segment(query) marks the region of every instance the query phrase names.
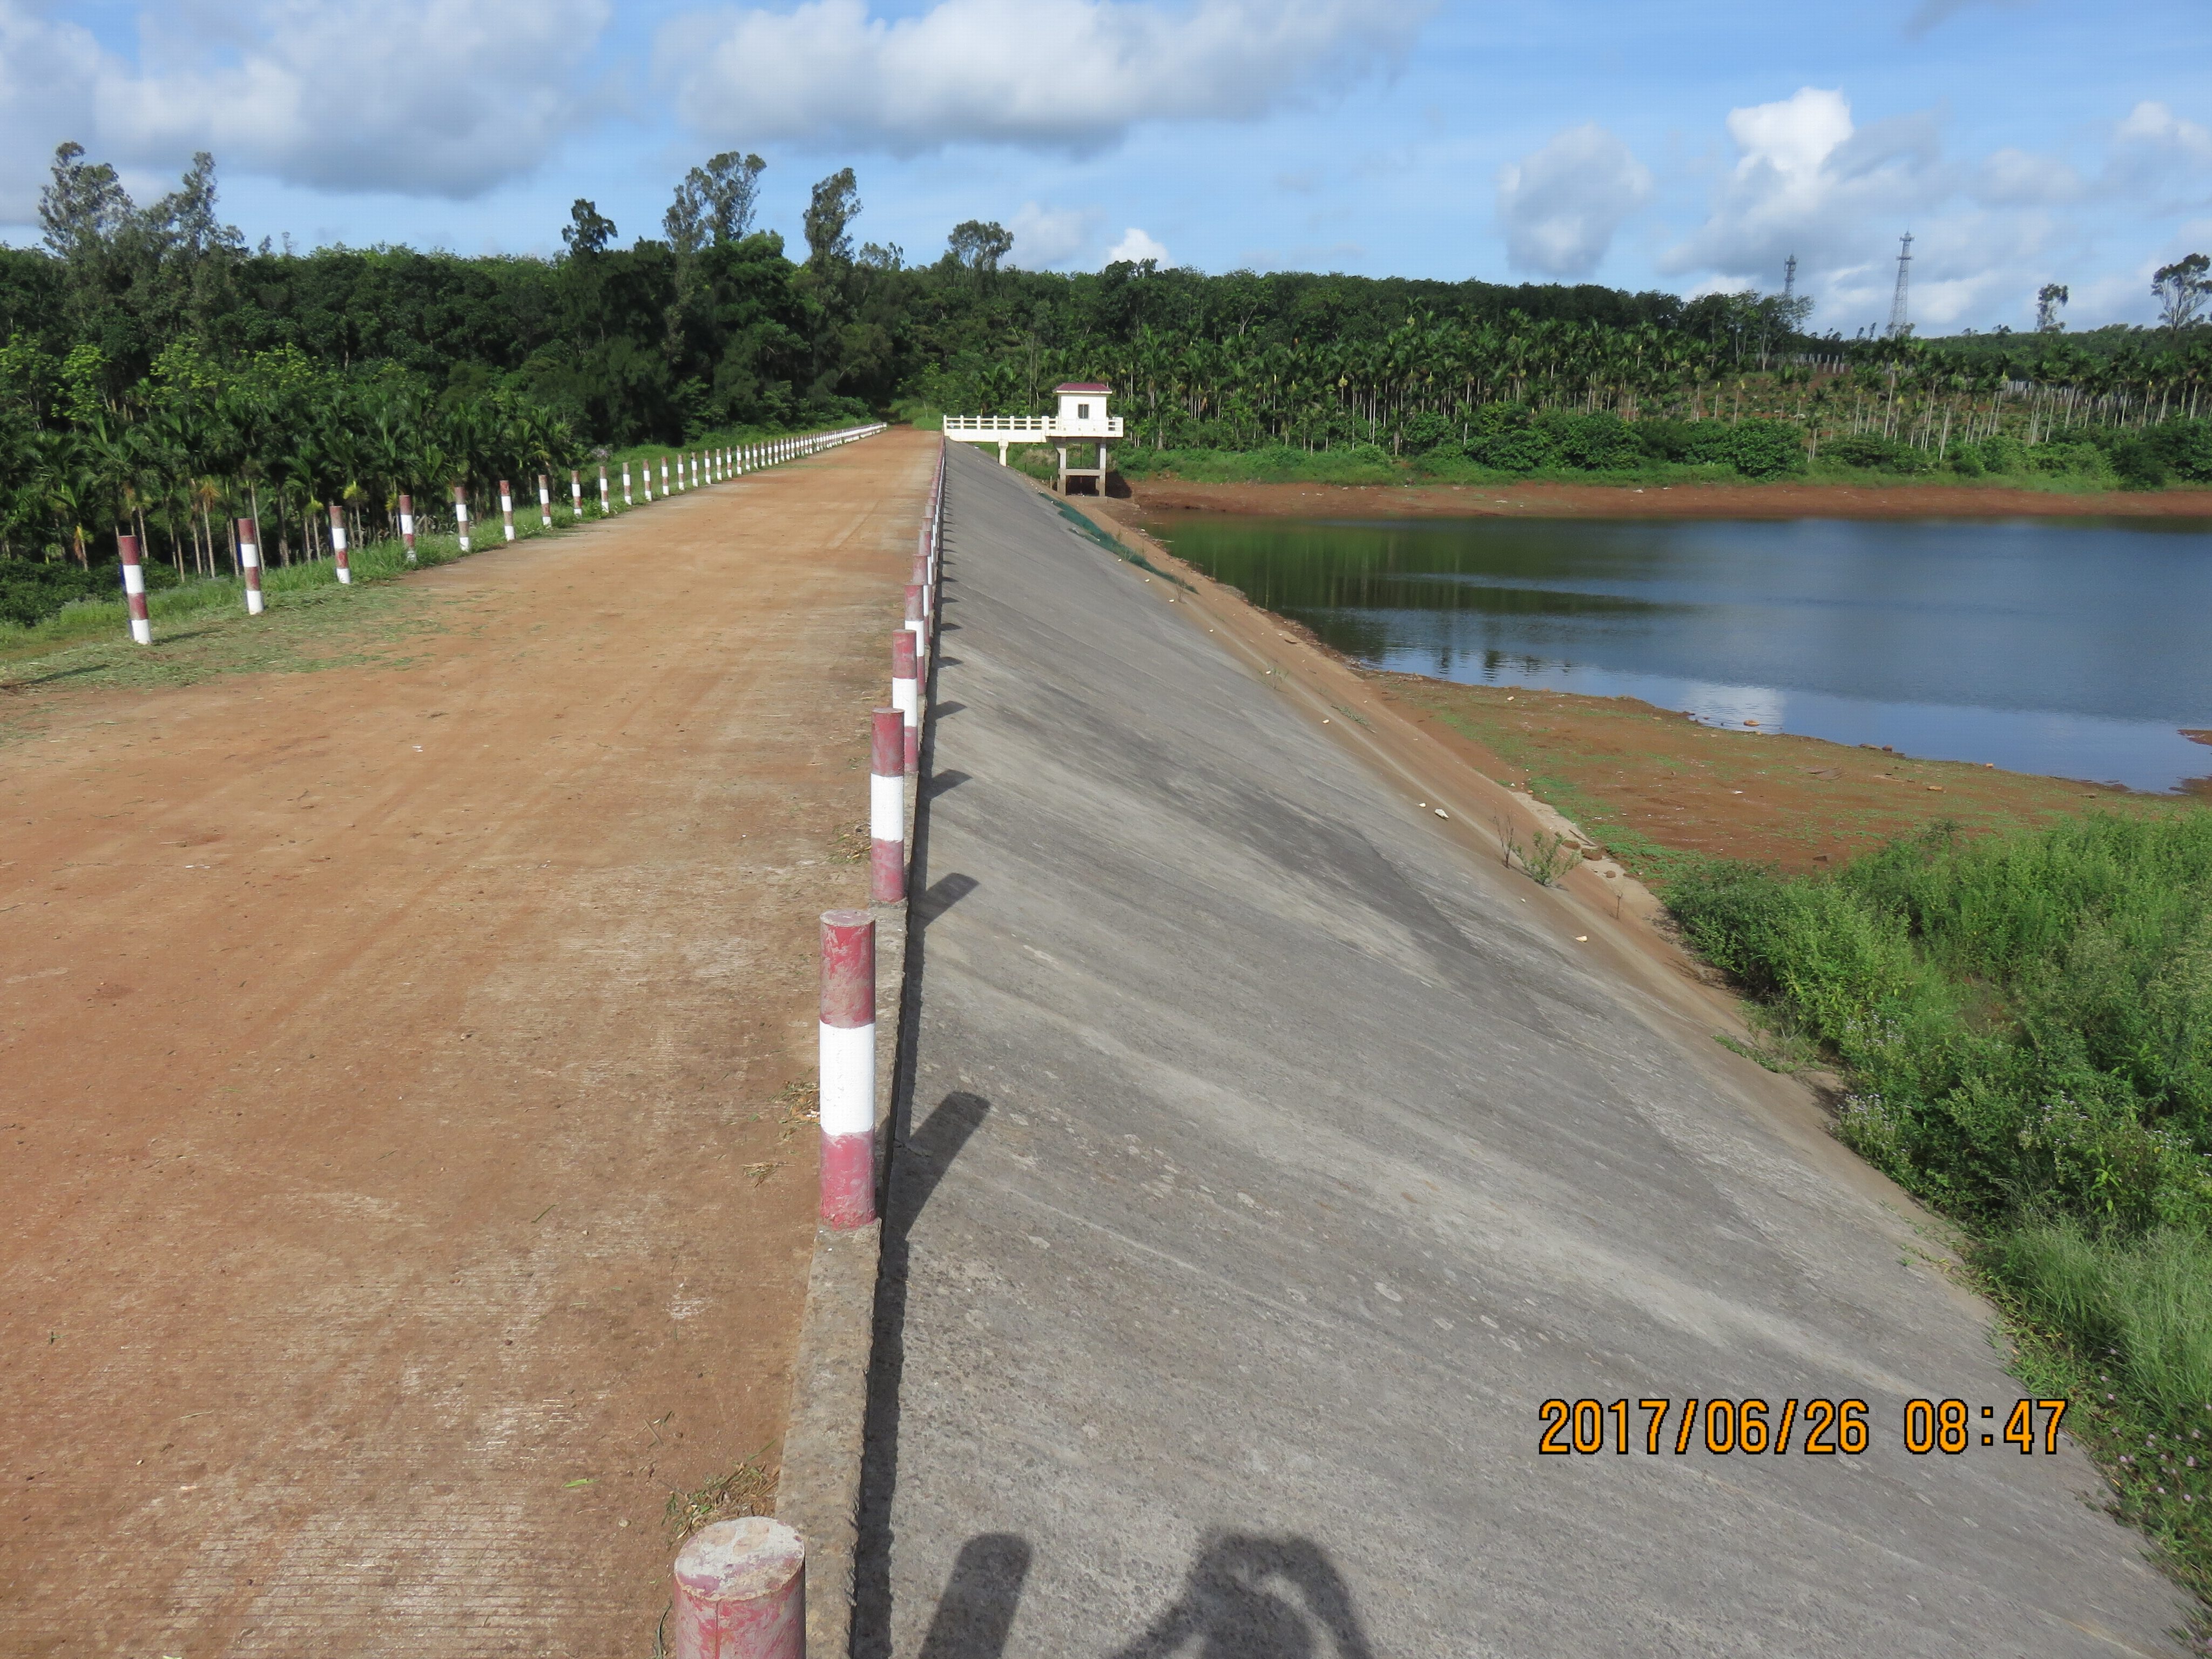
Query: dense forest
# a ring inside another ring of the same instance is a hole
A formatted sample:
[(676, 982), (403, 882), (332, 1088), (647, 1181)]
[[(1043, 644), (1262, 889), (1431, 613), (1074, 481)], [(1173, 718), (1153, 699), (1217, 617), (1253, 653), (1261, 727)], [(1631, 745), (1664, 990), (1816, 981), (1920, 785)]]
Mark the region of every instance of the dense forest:
[[(850, 168), (813, 186), (800, 251), (754, 223), (761, 158), (726, 153), (689, 172), (653, 233), (629, 240), (587, 200), (574, 203), (557, 258), (469, 258), (401, 248), (256, 249), (219, 218), (214, 161), (201, 155), (173, 192), (141, 207), (107, 167), (64, 144), (40, 203), (43, 246), (0, 252), (0, 553), (89, 560), (92, 547), (134, 519), (180, 567), (191, 526), (245, 499), (304, 521), (328, 501), (389, 510), (395, 492), (574, 464), (594, 449), (740, 436), (880, 413), (1036, 412), (1059, 379), (1096, 375), (1115, 384), (1135, 449), (1369, 448), (1390, 456), (1444, 452), (1503, 470), (1613, 467), (1637, 456), (1771, 473), (1828, 452), (1906, 469), (1995, 442), (1998, 450), (2141, 428), (2172, 416), (2196, 429), (2212, 366), (2203, 257), (2159, 273), (2166, 326), (2082, 343), (2056, 331), (1937, 343), (1806, 337), (1802, 297), (1622, 292), (1607, 289), (1110, 265), (1097, 274), (1042, 274), (1007, 265), (1013, 239), (995, 223), (959, 224), (933, 261), (854, 238), (863, 203)], [(2187, 434), (2132, 463), (2159, 476), (2212, 476), (2212, 447)]]

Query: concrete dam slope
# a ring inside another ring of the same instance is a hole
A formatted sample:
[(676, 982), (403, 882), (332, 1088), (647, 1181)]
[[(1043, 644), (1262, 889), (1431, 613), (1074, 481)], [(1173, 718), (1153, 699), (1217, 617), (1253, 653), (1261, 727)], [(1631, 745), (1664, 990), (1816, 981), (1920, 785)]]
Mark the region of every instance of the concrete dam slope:
[[(1795, 1136), (1630, 988), (1594, 970), (1542, 889), (1451, 846), (1433, 818), (1350, 759), (1133, 568), (1076, 533), (1019, 478), (956, 447), (951, 465), (945, 611), (921, 863), (919, 1014), (889, 1200), (855, 1650), (915, 1659), (1679, 1655), (1988, 1656), (2168, 1653), (2183, 1606), (2130, 1534), (2092, 1508), (2098, 1480), (2079, 1452), (1979, 1444), (2022, 1394), (1990, 1349), (1985, 1312), (1949, 1282), (1908, 1207)], [(1968, 1401), (1973, 1444), (1956, 1455), (1905, 1449), (1906, 1400)], [(1543, 1401), (1597, 1401), (1598, 1452), (1543, 1455)], [(1819, 1455), (1815, 1400), (1865, 1401), (1863, 1453)], [(1736, 1431), (1702, 1402), (1765, 1401), (1765, 1452), (1708, 1450)], [(1651, 1453), (1641, 1399), (1671, 1401)], [(1770, 1445), (1792, 1401), (1788, 1450)]]

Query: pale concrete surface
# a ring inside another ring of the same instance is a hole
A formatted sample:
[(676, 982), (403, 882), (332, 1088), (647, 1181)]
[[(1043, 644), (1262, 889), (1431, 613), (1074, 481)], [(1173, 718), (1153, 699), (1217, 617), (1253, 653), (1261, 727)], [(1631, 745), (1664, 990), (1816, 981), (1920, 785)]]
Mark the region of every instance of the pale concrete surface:
[[(943, 1659), (1166, 1656), (2095, 1655), (2166, 1651), (2182, 1606), (2128, 1533), (2085, 1504), (2095, 1477), (2078, 1452), (2027, 1458), (2004, 1447), (1915, 1458), (1901, 1449), (1902, 1401), (1924, 1395), (2003, 1406), (2016, 1398), (1976, 1306), (1948, 1283), (1870, 1183), (1838, 1181), (1731, 1085), (1724, 1064), (1666, 1036), (1633, 992), (1597, 976), (1526, 879), (1471, 863), (1108, 553), (1072, 535), (1018, 479), (954, 447), (938, 720), (915, 924), (922, 929), (911, 1120), (893, 1169), (861, 1547), (859, 1652)], [(1552, 1397), (1864, 1397), (1873, 1444), (1855, 1457), (1746, 1456), (1660, 1454), (1539, 1456), (1539, 1403)]]

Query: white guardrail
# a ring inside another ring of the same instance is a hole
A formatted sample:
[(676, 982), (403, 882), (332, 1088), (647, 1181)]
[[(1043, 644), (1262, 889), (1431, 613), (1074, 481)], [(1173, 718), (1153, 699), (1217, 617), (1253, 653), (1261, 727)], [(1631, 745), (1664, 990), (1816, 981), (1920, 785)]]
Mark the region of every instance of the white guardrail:
[(1074, 441), (1121, 439), (1124, 432), (1122, 417), (1115, 416), (1064, 426), (1051, 416), (946, 416), (943, 417), (942, 429), (945, 437), (956, 441), (995, 441), (1020, 437), (1044, 440), (1060, 439)]

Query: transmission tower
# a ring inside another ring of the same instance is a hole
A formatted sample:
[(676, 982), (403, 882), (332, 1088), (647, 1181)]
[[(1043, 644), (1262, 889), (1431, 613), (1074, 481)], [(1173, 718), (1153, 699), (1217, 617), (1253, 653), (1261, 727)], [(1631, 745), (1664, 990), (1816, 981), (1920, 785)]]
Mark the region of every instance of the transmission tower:
[(1902, 238), (1893, 299), (1887, 334), (1890, 338), (1901, 338), (1909, 333), (1911, 325), (1908, 315), (1909, 266), (1911, 258), (1910, 250), (1914, 239), (1909, 230)]
[(1794, 286), (1797, 264), (1796, 258), (1793, 252), (1785, 260), (1785, 282), (1783, 297), (1785, 302), (1794, 298)]

